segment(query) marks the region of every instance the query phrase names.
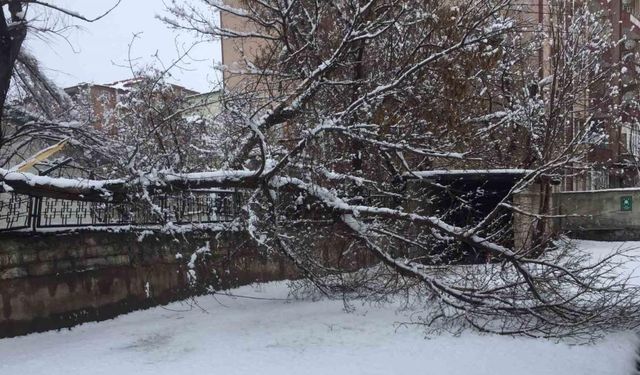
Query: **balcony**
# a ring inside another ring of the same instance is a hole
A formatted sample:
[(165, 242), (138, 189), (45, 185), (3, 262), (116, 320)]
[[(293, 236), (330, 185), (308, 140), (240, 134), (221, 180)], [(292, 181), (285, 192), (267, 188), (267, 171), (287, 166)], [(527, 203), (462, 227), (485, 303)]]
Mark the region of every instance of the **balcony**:
[(621, 0), (623, 10), (629, 14), (629, 20), (636, 28), (640, 28), (640, 0)]

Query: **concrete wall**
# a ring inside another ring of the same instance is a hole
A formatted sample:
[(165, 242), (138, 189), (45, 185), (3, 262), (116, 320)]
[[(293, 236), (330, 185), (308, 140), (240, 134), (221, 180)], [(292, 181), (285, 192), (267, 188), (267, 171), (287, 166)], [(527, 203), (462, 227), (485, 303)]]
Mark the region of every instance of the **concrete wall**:
[[(558, 219), (557, 224), (560, 231), (568, 233), (571, 237), (578, 238), (600, 240), (640, 240), (640, 188), (631, 188), (629, 189), (616, 189), (580, 192), (570, 192), (556, 193), (554, 197), (557, 214), (570, 216)], [(632, 211), (622, 211), (621, 206), (622, 197), (631, 197), (633, 204)]]
[(514, 245), (516, 250), (521, 250), (527, 248), (531, 243), (538, 220), (535, 216), (525, 214), (528, 213), (538, 213), (540, 209), (540, 197), (538, 185), (533, 186), (538, 189), (536, 190), (532, 188), (514, 195), (512, 204), (524, 213), (514, 212), (513, 217), (513, 221)]
[[(572, 238), (608, 241), (621, 241), (640, 240), (640, 188), (628, 188), (587, 191), (565, 192), (553, 192), (551, 206), (552, 214), (558, 217), (546, 219), (549, 233), (563, 233)], [(530, 215), (514, 213), (514, 231), (516, 248), (521, 249), (529, 243), (533, 234), (533, 228), (540, 219)], [(534, 215), (539, 213), (540, 201), (539, 193), (533, 189), (514, 195), (514, 205), (521, 210)], [(622, 197), (632, 197), (632, 211), (622, 211), (621, 206)]]
[[(542, 244), (554, 237), (558, 230), (556, 221), (548, 216), (557, 214), (556, 200), (555, 197), (560, 187), (558, 184), (545, 184), (535, 183), (513, 195), (512, 205), (516, 208), (513, 213), (513, 224), (514, 242), (515, 250), (520, 251), (529, 251), (538, 244)], [(541, 201), (545, 193), (550, 198), (545, 202)], [(541, 215), (541, 210), (545, 210), (545, 215)]]
[[(203, 291), (205, 285), (222, 288), (255, 282), (290, 278), (296, 274), (292, 265), (279, 257), (267, 257), (255, 248), (243, 233), (212, 233), (174, 237), (166, 235), (150, 235), (140, 239), (134, 234), (124, 233), (83, 232), (70, 234), (6, 235), (0, 238), (0, 337), (8, 337), (31, 332), (72, 326), (82, 322), (107, 319), (128, 311), (166, 303)], [(191, 284), (187, 276), (187, 263), (192, 253), (209, 241), (212, 254), (206, 257), (201, 256), (196, 268), (198, 282)], [(175, 255), (179, 253), (183, 255), (179, 260)]]
[[(211, 288), (222, 289), (259, 282), (298, 278), (298, 271), (289, 260), (276, 254), (268, 254), (257, 248), (245, 232), (206, 232), (172, 235), (152, 233), (143, 236), (133, 233), (115, 233), (95, 231), (84, 231), (69, 233), (0, 233), (0, 338), (40, 331), (74, 326), (83, 322), (108, 319), (124, 313), (204, 293)], [(350, 241), (345, 240), (346, 229), (337, 225), (323, 226), (322, 231), (333, 234), (318, 244), (308, 244), (326, 264), (338, 266), (344, 269), (357, 268), (373, 262), (371, 254), (352, 249)], [(192, 254), (207, 243), (210, 253), (199, 253), (194, 269), (187, 267)], [(195, 280), (189, 275), (194, 272)]]

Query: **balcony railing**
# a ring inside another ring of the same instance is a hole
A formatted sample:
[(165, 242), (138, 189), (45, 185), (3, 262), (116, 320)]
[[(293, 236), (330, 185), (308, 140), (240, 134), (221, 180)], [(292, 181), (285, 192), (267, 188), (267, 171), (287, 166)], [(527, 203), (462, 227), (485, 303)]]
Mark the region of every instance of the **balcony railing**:
[(0, 193), (0, 231), (4, 231), (46, 228), (67, 228), (104, 226), (144, 226), (171, 223), (177, 224), (229, 222), (235, 219), (240, 213), (243, 197), (239, 191), (189, 191), (178, 194), (153, 196), (150, 202), (145, 201), (133, 203), (94, 202), (30, 196), (11, 193)]

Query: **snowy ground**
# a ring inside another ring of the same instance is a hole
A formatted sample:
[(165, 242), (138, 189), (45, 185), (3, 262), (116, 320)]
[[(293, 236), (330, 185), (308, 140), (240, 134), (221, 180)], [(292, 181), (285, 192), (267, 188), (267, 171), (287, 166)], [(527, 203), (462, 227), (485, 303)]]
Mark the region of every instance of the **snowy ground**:
[[(345, 313), (340, 302), (285, 301), (268, 299), (287, 299), (286, 283), (271, 283), (234, 289), (235, 294), (262, 298), (201, 297), (197, 300), (202, 309), (178, 303), (165, 307), (132, 313), (110, 321), (82, 325), (69, 331), (43, 333), (17, 338), (0, 340), (0, 374), (59, 375), (88, 374), (133, 375), (224, 374), (311, 374), (334, 375), (421, 373), (426, 374), (489, 374), (493, 375), (558, 374), (631, 374), (637, 341), (632, 333), (612, 334), (603, 341), (591, 346), (571, 346), (541, 340), (477, 335), (469, 332), (459, 337), (445, 335), (426, 340), (419, 327), (397, 325), (409, 317), (393, 306), (380, 307), (358, 306), (356, 313)], [(596, 253), (606, 251), (616, 245), (581, 240), (580, 246)], [(640, 243), (626, 245), (640, 248)]]

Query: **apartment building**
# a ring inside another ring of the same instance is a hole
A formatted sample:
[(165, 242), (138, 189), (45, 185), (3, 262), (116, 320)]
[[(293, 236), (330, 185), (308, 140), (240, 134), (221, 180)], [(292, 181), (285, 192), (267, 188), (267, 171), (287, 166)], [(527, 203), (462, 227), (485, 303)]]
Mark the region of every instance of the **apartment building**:
[[(620, 77), (617, 96), (606, 92), (594, 93), (590, 95), (601, 95), (607, 99), (600, 114), (590, 114), (606, 128), (608, 135), (607, 142), (594, 148), (589, 157), (594, 166), (588, 173), (575, 177), (565, 179), (563, 186), (565, 190), (590, 190), (639, 186), (640, 182), (638, 168), (640, 161), (640, 108), (631, 103), (640, 102), (640, 78), (637, 59), (640, 55), (639, 40), (640, 42), (640, 0), (591, 0), (591, 6), (604, 11), (611, 24), (612, 39), (618, 42), (610, 52), (610, 63), (620, 64)], [(625, 108), (621, 116), (622, 124), (616, 126), (611, 125), (614, 119), (608, 109), (616, 106)]]
[[(83, 83), (63, 89), (67, 94), (74, 99), (78, 106), (84, 106), (90, 113), (90, 120), (94, 126), (99, 127), (103, 126), (112, 122), (111, 116), (121, 102), (123, 97), (140, 83), (141, 79), (134, 78), (106, 84)], [(170, 86), (176, 96), (185, 97), (197, 97), (199, 102), (204, 100), (203, 94), (172, 83)]]

